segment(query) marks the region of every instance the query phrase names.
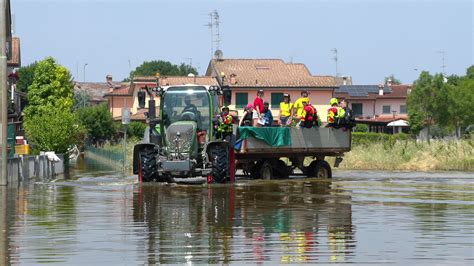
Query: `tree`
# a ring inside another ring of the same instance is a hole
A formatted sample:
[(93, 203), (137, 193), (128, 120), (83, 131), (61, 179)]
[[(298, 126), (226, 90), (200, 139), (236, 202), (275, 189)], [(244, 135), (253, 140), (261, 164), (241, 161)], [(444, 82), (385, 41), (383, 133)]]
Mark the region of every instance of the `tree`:
[(32, 116), (25, 116), (25, 125), (26, 134), (30, 142), (35, 144), (37, 151), (54, 151), (57, 153), (67, 154), (68, 150), (71, 145), (77, 144), (78, 140), (77, 135), (81, 134), (84, 130), (77, 123), (75, 115), (69, 110), (63, 108), (59, 108), (50, 104), (45, 108), (41, 108)]
[(179, 66), (167, 61), (159, 60), (152, 61), (146, 61), (135, 69), (135, 70), (130, 73), (130, 79), (134, 76), (155, 76), (156, 73), (160, 73), (161, 75), (178, 76), (186, 76), (191, 73), (197, 75), (197, 70), (193, 67), (189, 65), (182, 63)]
[(56, 63), (52, 57), (49, 57), (36, 64), (32, 83), (28, 88), (29, 105), (25, 109), (25, 128), (26, 134), (30, 141), (36, 145), (38, 150), (47, 151), (54, 151), (60, 153), (67, 153), (68, 148), (72, 145), (76, 144), (77, 136), (81, 131), (75, 116), (72, 112), (73, 98), (73, 86), (70, 72), (64, 67)]
[(450, 90), (448, 91), (449, 103), (448, 110), (452, 123), (451, 125), (456, 129), (457, 137), (461, 137), (461, 128), (469, 126), (474, 124), (474, 113), (472, 110), (472, 105), (474, 101), (474, 75), (471, 76), (469, 72), (470, 70), (474, 70), (472, 66), (467, 70), (467, 75), (460, 80), (458, 86), (450, 85)]
[(398, 85), (402, 84), (400, 80), (395, 77), (394, 74), (389, 75), (391, 76), (385, 77), (385, 85), (389, 79), (390, 79), (393, 85)]
[(23, 92), (27, 93), (28, 91), (28, 87), (33, 83), (34, 75), (35, 70), (37, 65), (37, 61), (27, 66), (19, 68), (18, 73), (19, 78), (17, 82), (17, 87), (16, 85), (17, 90)]
[(409, 118), (410, 126), (411, 130), (416, 134), (421, 131), (424, 127), (432, 122), (435, 111), (434, 100), (435, 102), (435, 95), (432, 88), (433, 78), (427, 71), (423, 71), (418, 78), (414, 83), (412, 90), (408, 97), (407, 102), (407, 106)]
[(73, 85), (71, 75), (68, 69), (56, 63), (53, 57), (49, 57), (37, 63), (34, 74), (34, 78), (32, 83), (28, 89), (28, 94), (29, 104), (25, 111), (25, 113), (29, 116), (33, 115), (40, 109), (52, 106), (55, 108), (61, 108), (65, 110), (71, 110), (73, 103)]
[(81, 90), (79, 91), (75, 91), (74, 94), (74, 110), (78, 110), (77, 109), (86, 107), (90, 106), (90, 101), (91, 97), (89, 93), (85, 90)]
[(467, 71), (466, 76), (460, 77), (453, 75), (446, 79), (442, 74), (436, 74), (432, 76), (427, 72), (422, 72), (419, 77), (415, 82), (411, 92), (407, 100), (410, 125), (413, 132), (417, 133), (426, 126), (430, 131), (430, 125), (435, 124), (443, 131), (456, 131), (456, 134), (459, 138), (461, 134), (461, 128), (469, 125), (474, 124), (474, 113), (471, 106), (474, 99), (474, 78), (470, 78), (474, 71), (472, 65)]
[(113, 123), (113, 118), (110, 112), (106, 103), (98, 105), (78, 109), (78, 116), (79, 120), (84, 127), (87, 131), (88, 138), (94, 143), (97, 143), (109, 139), (114, 135), (115, 131)]

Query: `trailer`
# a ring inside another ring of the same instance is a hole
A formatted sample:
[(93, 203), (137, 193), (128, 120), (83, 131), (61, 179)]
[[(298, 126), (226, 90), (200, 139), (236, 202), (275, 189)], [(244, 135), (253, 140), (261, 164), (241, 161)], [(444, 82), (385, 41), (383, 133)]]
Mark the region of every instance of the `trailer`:
[(325, 159), (328, 157), (335, 157), (335, 168), (341, 163), (344, 153), (351, 151), (351, 131), (345, 128), (330, 128), (326, 127), (318, 128), (263, 127), (239, 127), (238, 130), (239, 139), (236, 145), (237, 149), (235, 154), (236, 162), (236, 168), (242, 170), (244, 174), (256, 178), (267, 179), (286, 178), (295, 173), (295, 170), (309, 177), (332, 178), (332, 173), (331, 167)]

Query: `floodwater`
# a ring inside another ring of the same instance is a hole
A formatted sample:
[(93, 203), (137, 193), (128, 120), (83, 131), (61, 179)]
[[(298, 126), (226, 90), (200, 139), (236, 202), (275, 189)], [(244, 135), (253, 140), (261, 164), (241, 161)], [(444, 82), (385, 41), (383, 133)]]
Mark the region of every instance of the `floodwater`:
[(0, 211), (0, 255), (3, 259), (0, 264), (35, 265), (42, 263), (55, 263), (59, 265), (102, 265), (185, 264), (261, 264), (307, 263), (414, 264), (449, 264), (474, 265), (474, 173), (408, 173), (336, 171), (332, 180), (294, 178), (290, 180), (267, 181), (253, 180), (241, 180), (235, 184), (209, 186), (144, 184), (140, 186), (133, 176), (122, 177), (119, 173), (86, 169), (74, 171), (71, 179), (27, 183), (19, 186), (0, 189), (2, 204)]

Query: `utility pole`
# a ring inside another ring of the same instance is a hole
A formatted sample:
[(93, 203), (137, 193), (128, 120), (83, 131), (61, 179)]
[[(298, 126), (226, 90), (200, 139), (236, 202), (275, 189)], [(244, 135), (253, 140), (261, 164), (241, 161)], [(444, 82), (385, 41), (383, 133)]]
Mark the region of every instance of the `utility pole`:
[(8, 123), (7, 118), (8, 112), (7, 79), (7, 66), (6, 43), (7, 36), (6, 27), (7, 20), (6, 15), (6, 0), (0, 0), (0, 95), (0, 118), (0, 165), (1, 171), (0, 178), (0, 185), (4, 186), (8, 184), (7, 169), (8, 164), (7, 157), (7, 131)]
[(337, 77), (339, 76), (338, 69), (338, 52), (337, 48), (335, 48), (331, 50), (335, 55), (333, 58), (333, 59), (335, 62), (336, 68), (336, 72), (335, 76)]

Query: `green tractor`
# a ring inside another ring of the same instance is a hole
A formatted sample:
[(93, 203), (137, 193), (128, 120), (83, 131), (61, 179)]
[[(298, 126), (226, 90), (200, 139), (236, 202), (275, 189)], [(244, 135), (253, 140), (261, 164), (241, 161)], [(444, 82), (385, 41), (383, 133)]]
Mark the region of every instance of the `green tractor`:
[[(149, 124), (142, 143), (134, 146), (133, 157), (133, 173), (138, 175), (140, 181), (147, 182), (159, 182), (214, 183), (223, 183), (231, 181), (231, 157), (233, 153), (231, 141), (225, 141), (218, 138), (216, 130), (219, 122), (220, 102), (230, 103), (231, 92), (229, 88), (222, 88), (218, 86), (183, 85), (162, 87), (158, 86), (152, 89), (146, 88), (138, 94), (140, 108), (145, 106), (145, 92), (149, 95), (147, 119)], [(159, 117), (156, 116), (156, 112), (154, 96), (160, 96)]]

